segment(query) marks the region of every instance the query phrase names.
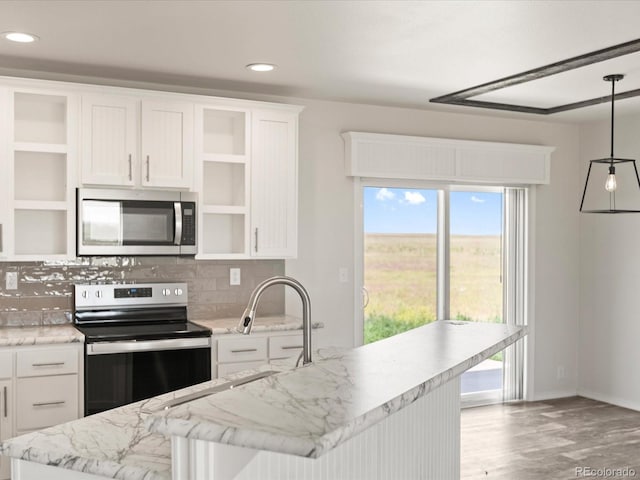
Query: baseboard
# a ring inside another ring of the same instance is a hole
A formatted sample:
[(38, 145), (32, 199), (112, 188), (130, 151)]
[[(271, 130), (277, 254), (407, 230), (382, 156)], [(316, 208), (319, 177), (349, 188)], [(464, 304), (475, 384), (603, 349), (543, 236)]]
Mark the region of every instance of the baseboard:
[(574, 390), (558, 390), (554, 391), (548, 391), (538, 392), (531, 398), (527, 398), (526, 401), (541, 401), (554, 399), (561, 398), (572, 397), (580, 394)]
[(580, 396), (603, 402), (622, 407), (637, 411), (640, 411), (640, 402), (632, 400), (626, 399), (621, 398), (603, 393), (585, 389), (579, 389), (577, 393)]

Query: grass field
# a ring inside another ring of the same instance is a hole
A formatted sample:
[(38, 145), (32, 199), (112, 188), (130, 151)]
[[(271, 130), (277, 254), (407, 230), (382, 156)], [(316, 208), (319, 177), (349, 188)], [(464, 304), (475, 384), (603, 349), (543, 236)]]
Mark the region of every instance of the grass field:
[[(436, 320), (436, 236), (427, 234), (365, 234), (365, 266), (364, 279), (370, 302), (365, 310), (365, 344)], [(450, 242), (450, 307), (451, 317), (465, 320), (501, 322), (502, 314), (501, 247), (500, 236), (452, 236)]]

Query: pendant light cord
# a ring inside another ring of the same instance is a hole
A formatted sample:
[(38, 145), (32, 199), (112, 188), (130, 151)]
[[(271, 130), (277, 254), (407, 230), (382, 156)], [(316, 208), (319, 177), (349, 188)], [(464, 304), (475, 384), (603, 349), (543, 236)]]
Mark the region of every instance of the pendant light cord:
[(612, 83), (611, 107), (611, 146), (610, 151), (611, 165), (613, 165), (614, 151), (614, 118), (615, 88), (615, 84), (617, 80), (613, 78)]

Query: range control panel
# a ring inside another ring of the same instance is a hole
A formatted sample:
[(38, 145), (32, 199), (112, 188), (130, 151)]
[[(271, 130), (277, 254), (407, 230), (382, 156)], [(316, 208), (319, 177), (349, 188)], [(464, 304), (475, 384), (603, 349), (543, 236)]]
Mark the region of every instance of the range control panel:
[(129, 288), (114, 288), (114, 298), (151, 298), (152, 296), (153, 289), (151, 288), (127, 287)]
[(115, 284), (74, 284), (74, 304), (76, 310), (81, 310), (132, 307), (141, 306), (186, 305), (188, 297), (187, 283), (162, 283)]

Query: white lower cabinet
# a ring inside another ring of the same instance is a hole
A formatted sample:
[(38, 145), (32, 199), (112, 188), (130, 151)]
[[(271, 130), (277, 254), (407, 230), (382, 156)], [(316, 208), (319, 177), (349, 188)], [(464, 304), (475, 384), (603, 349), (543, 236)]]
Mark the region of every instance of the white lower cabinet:
[(273, 360), (284, 359), (298, 356), (302, 350), (302, 332), (297, 330), (282, 332), (266, 332), (254, 333), (247, 336), (239, 334), (227, 334), (212, 338), (212, 378), (218, 378), (239, 371), (256, 368)]
[[(79, 418), (83, 415), (82, 391), (83, 344), (73, 344), (28, 346), (22, 347), (9, 347), (0, 349), (0, 441), (32, 431), (45, 428)], [(8, 479), (10, 475), (9, 465), (11, 460), (7, 457), (0, 456), (0, 479)]]
[(78, 418), (78, 375), (55, 375), (57, 376), (22, 378), (17, 379), (17, 397), (20, 401), (16, 417), (16, 429), (19, 433), (43, 428), (73, 420)]
[(269, 356), (270, 360), (279, 359), (283, 359), (293, 357), (298, 357), (302, 351), (303, 347), (303, 341), (302, 334), (297, 333), (293, 335), (276, 335), (269, 337)]

